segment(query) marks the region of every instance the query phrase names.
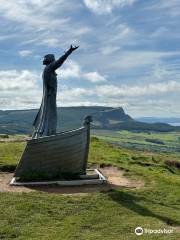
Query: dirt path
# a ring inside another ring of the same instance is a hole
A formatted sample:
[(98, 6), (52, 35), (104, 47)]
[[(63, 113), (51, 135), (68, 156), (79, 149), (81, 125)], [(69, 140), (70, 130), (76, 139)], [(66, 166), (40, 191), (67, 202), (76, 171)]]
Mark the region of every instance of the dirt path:
[(123, 171), (119, 170), (115, 167), (104, 167), (106, 168), (101, 168), (100, 171), (105, 175), (108, 180), (108, 184), (96, 185), (72, 186), (65, 187), (59, 186), (54, 185), (54, 186), (30, 186), (26, 187), (22, 186), (10, 186), (9, 184), (13, 176), (13, 173), (10, 173), (0, 172), (0, 192), (26, 192), (41, 191), (50, 193), (71, 194), (85, 194), (93, 192), (106, 191), (112, 189), (123, 187), (130, 188), (140, 188), (144, 186), (144, 183), (140, 181), (133, 181), (124, 176), (123, 175)]
[(119, 168), (113, 167), (103, 167), (105, 168), (101, 168), (100, 170), (103, 174), (108, 180), (109, 184), (113, 185), (114, 186), (120, 187), (133, 188), (138, 188), (138, 189), (143, 187), (145, 182), (132, 180), (123, 175), (124, 173), (123, 171), (118, 169)]

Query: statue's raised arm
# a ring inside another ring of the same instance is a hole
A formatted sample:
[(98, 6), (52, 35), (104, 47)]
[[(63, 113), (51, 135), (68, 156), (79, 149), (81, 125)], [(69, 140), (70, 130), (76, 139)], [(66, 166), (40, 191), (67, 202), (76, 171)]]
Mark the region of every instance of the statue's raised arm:
[(65, 52), (65, 54), (61, 56), (58, 60), (53, 61), (50, 65), (50, 68), (51, 66), (53, 70), (55, 70), (60, 67), (71, 53), (76, 50), (79, 46), (75, 46), (71, 45), (69, 49)]

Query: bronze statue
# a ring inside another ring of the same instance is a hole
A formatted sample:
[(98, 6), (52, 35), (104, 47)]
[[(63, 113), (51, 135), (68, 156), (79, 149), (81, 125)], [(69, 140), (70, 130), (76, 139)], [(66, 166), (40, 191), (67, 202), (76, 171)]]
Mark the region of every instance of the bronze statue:
[(62, 56), (57, 60), (55, 60), (55, 58), (53, 54), (49, 54), (44, 56), (43, 65), (46, 65), (43, 72), (42, 76), (43, 80), (43, 96), (40, 108), (38, 112), (34, 121), (33, 125), (35, 129), (32, 138), (37, 138), (43, 136), (47, 136), (54, 135), (56, 134), (57, 120), (57, 108), (56, 104), (57, 84), (57, 75), (55, 71), (56, 69), (60, 67), (71, 53), (79, 47), (77, 46), (72, 46), (72, 44), (68, 50), (67, 50), (63, 56)]
[(48, 184), (73, 185), (104, 183), (106, 180), (102, 174), (96, 169), (91, 171), (91, 173), (87, 172), (87, 165), (90, 140), (90, 124), (92, 120), (91, 116), (86, 116), (81, 127), (60, 132), (56, 132), (57, 118), (56, 98), (57, 88), (57, 79), (55, 70), (60, 67), (69, 55), (79, 47), (71, 45), (68, 51), (56, 61), (53, 54), (49, 54), (44, 57), (43, 63), (45, 66), (43, 73), (43, 96), (40, 109), (39, 110), (33, 124), (35, 128), (32, 139), (27, 140), (27, 143), (23, 153), (15, 171), (14, 176), (10, 184), (13, 185), (31, 185)]

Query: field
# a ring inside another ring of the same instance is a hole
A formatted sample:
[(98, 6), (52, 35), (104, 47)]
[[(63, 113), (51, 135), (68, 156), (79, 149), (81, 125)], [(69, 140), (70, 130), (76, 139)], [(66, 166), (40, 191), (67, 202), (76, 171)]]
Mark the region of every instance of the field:
[(100, 139), (101, 139), (127, 148), (141, 150), (149, 151), (158, 152), (180, 153), (180, 133), (172, 132), (167, 133), (151, 132), (138, 132), (122, 131), (100, 130), (94, 130), (92, 134)]
[[(84, 194), (75, 194), (65, 195), (54, 193), (48, 193), (44, 191), (38, 191), (26, 193), (0, 192), (0, 239), (35, 240), (57, 239), (70, 240), (88, 240), (101, 239), (106, 240), (152, 239), (179, 239), (180, 233), (180, 200), (179, 155), (174, 153), (160, 153), (134, 150), (112, 145), (102, 140), (92, 137), (90, 151), (89, 164), (95, 164), (99, 166), (115, 166), (124, 171), (124, 175), (134, 181), (139, 180), (143, 181), (145, 186), (139, 189), (131, 188), (118, 188), (114, 186), (108, 191), (103, 191)], [(25, 145), (23, 142), (0, 142), (0, 170), (4, 172), (13, 172)], [(140, 237), (135, 236), (134, 229), (138, 226), (149, 229), (169, 229), (174, 232), (170, 234), (145, 234)], [(173, 141), (170, 136), (164, 136), (163, 140), (160, 135), (161, 140), (167, 143)], [(123, 133), (131, 138), (135, 135), (128, 133)], [(175, 140), (178, 135), (171, 137)]]

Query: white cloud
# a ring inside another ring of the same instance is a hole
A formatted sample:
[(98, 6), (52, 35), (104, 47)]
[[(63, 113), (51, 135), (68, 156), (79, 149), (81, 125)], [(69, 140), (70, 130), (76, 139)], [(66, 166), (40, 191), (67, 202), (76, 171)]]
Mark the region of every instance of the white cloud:
[[(73, 42), (79, 42), (82, 36), (87, 33), (91, 31), (91, 27), (87, 26), (82, 22), (76, 22), (72, 21), (71, 17), (71, 13), (81, 7), (83, 6), (78, 2), (75, 4), (69, 1), (59, 0), (53, 0), (53, 5), (51, 0), (38, 1), (30, 0), (28, 1), (24, 0), (20, 0), (12, 1), (1, 0), (0, 9), (0, 17), (2, 22), (4, 20), (8, 23), (14, 24), (15, 33), (20, 39), (23, 34), (23, 38), (22, 40), (23, 44), (32, 43), (38, 45), (43, 45), (51, 47), (61, 46), (68, 45)], [(66, 13), (66, 12), (68, 12), (68, 17)], [(64, 39), (66, 39), (66, 44), (64, 40)]]
[[(39, 73), (28, 70), (22, 70), (18, 71), (18, 70), (13, 69), (11, 70), (4, 70), (6, 71), (0, 70), (0, 109), (18, 109), (35, 108), (39, 108), (42, 96), (42, 87), (38, 86), (42, 83), (41, 77)], [(78, 87), (71, 88), (65, 85), (61, 88), (57, 98), (57, 104), (63, 103), (64, 104), (68, 103), (73, 105), (77, 102), (84, 101), (84, 99), (87, 99), (95, 94), (94, 89)], [(71, 68), (67, 68), (61, 70), (61, 78), (78, 77), (83, 77), (83, 73), (80, 70), (80, 66), (73, 62)], [(101, 76), (96, 73), (94, 79), (95, 77), (97, 82)], [(69, 67), (71, 62), (69, 62)]]
[[(22, 57), (31, 56), (31, 67), (38, 70), (41, 66), (36, 64), (40, 58), (47, 53), (62, 52), (72, 43), (80, 44), (78, 51), (69, 58), (78, 62), (67, 60), (58, 73), (60, 79), (70, 79), (61, 83), (66, 86), (58, 92), (58, 104), (76, 105), (80, 104), (117, 106), (122, 105), (132, 109), (144, 111), (148, 108), (154, 109), (159, 107), (147, 98), (156, 98), (165, 99), (170, 102), (175, 109), (175, 102), (179, 103), (179, 78), (180, 80), (178, 41), (180, 35), (178, 31), (177, 18), (180, 12), (180, 0), (174, 0), (169, 1), (161, 0), (157, 1), (153, 0), (141, 2), (137, 5), (131, 6), (136, 1), (132, 0), (53, 0), (29, 0), (8, 0), (0, 0), (0, 31), (1, 55), (6, 61), (2, 63), (2, 68), (11, 68), (13, 63), (16, 63), (17, 69), (23, 69), (0, 72), (0, 107), (22, 108), (39, 107), (42, 95), (42, 89), (39, 85), (42, 81), (40, 73), (27, 70), (24, 66), (26, 61), (19, 61), (17, 54)], [(90, 14), (84, 15), (88, 10), (98, 15)], [(163, 102), (160, 108), (166, 107), (167, 103)], [(11, 51), (7, 46), (12, 46)], [(29, 51), (33, 49), (33, 54)], [(143, 19), (143, 23), (139, 19)]]
[(28, 50), (21, 50), (17, 53), (22, 57), (26, 57), (32, 55), (32, 51)]
[(89, 81), (93, 83), (100, 82), (102, 82), (106, 81), (106, 78), (98, 73), (99, 72), (91, 72), (83, 74), (84, 78), (85, 78)]
[(121, 48), (121, 47), (109, 45), (110, 46), (103, 46), (101, 49), (102, 54), (105, 55), (110, 55), (114, 53), (119, 51)]
[(114, 8), (118, 7), (122, 7), (130, 5), (131, 5), (137, 0), (84, 0), (84, 3), (88, 9), (89, 8), (92, 11), (98, 14), (104, 14), (111, 13)]
[(103, 42), (103, 47), (101, 47), (102, 51), (104, 48), (106, 52), (106, 47), (110, 48), (108, 50), (112, 49), (113, 50), (112, 53), (113, 53), (121, 48), (125, 45), (134, 44), (135, 41), (136, 43), (137, 33), (131, 27), (126, 24), (122, 24), (116, 24), (110, 27), (107, 26), (107, 28), (102, 30), (104, 31), (98, 36), (101, 42)]
[[(167, 94), (174, 93), (180, 93), (180, 82), (174, 81), (163, 82), (165, 83), (160, 82), (152, 84), (132, 86), (126, 85), (119, 86), (111, 85), (104, 85), (88, 87), (78, 87), (60, 86), (60, 91), (58, 91), (57, 100), (58, 106), (79, 106), (77, 105), (90, 106), (94, 105), (103, 106), (112, 106), (116, 107), (123, 106), (128, 112), (137, 115), (151, 115), (155, 112), (167, 114), (169, 110), (173, 113), (173, 109), (177, 107), (177, 101), (175, 100), (170, 101), (166, 98)], [(1, 71), (0, 72), (0, 103), (1, 109), (22, 109), (39, 108), (42, 96), (42, 90), (38, 84), (42, 81), (39, 73), (26, 70), (19, 71), (15, 70)], [(160, 96), (161, 96), (161, 99), (155, 99)], [(179, 114), (177, 110), (174, 114)], [(144, 98), (145, 95), (146, 101)]]
[[(39, 77), (39, 76), (37, 73), (29, 71), (30, 70), (20, 70), (22, 71), (14, 70), (8, 70), (6, 71), (0, 71), (0, 92), (4, 91), (5, 90), (11, 91), (18, 90), (22, 91), (32, 89), (36, 87), (36, 82)], [(17, 93), (18, 95), (18, 92)]]
[(66, 62), (64, 67), (60, 68), (62, 69), (57, 70), (57, 72), (60, 76), (60, 77), (65, 79), (70, 78), (80, 78), (81, 76), (81, 69), (79, 65), (74, 61), (70, 60)]
[(48, 38), (42, 39), (43, 40), (39, 43), (46, 46), (53, 47), (58, 46), (59, 42), (60, 41), (56, 38), (52, 38), (46, 37)]
[[(24, 24), (28, 27), (33, 27), (37, 28), (33, 30), (38, 31), (36, 30), (40, 31), (44, 29), (44, 28), (56, 26), (60, 25), (65, 22), (69, 20), (67, 19), (57, 19), (59, 20), (54, 19), (54, 21), (51, 21), (52, 19), (53, 10), (57, 7), (58, 3), (59, 2), (55, 0), (52, 5), (50, 0), (39, 1), (39, 4), (35, 3), (37, 2), (33, 0), (28, 1), (24, 0), (20, 0), (12, 1), (1, 0), (0, 11), (1, 13), (5, 18), (15, 22), (17, 22), (24, 25)], [(48, 17), (47, 13), (51, 13)], [(62, 4), (64, 3), (61, 0)]]
[(65, 79), (69, 78), (73, 78), (84, 79), (88, 80), (88, 81), (93, 83), (102, 82), (106, 81), (106, 80), (105, 76), (104, 76), (99, 73), (95, 71), (96, 72), (87, 72), (83, 71), (78, 63), (74, 61), (70, 60), (65, 63), (65, 67), (61, 68), (62, 69), (57, 70), (57, 72), (60, 76), (60, 77)]
[(154, 79), (163, 80), (167, 79), (167, 77), (173, 78), (172, 73), (170, 70), (169, 72), (165, 65), (161, 64), (156, 64), (153, 68), (153, 73), (152, 78)]
[(150, 84), (142, 86), (131, 86), (125, 85), (118, 87), (119, 86), (109, 85), (103, 85), (99, 86), (96, 88), (97, 94), (98, 96), (103, 97), (115, 98), (120, 97), (134, 97), (139, 96), (156, 95), (169, 93), (174, 92), (180, 92), (180, 82), (172, 81), (171, 81), (164, 83), (160, 83)]
[(161, 10), (162, 13), (162, 10), (166, 11), (164, 12), (174, 17), (175, 15), (175, 17), (180, 15), (180, 4), (179, 0), (170, 0), (172, 1), (159, 0), (157, 4), (156, 0), (155, 3), (150, 5), (151, 6), (146, 7), (146, 9), (155, 10)]
[(18, 71), (18, 70), (13, 69), (11, 70), (4, 70), (6, 71), (1, 70), (0, 73), (0, 109), (24, 109), (36, 107), (36, 108), (39, 107), (42, 91), (39, 89), (38, 82), (41, 77), (40, 76), (37, 72), (33, 72), (28, 70), (22, 70)]
[(180, 54), (180, 52), (178, 51), (173, 51), (175, 52), (169, 51), (165, 52), (151, 51), (122, 51), (116, 56), (115, 56), (109, 64), (110, 67), (112, 68), (123, 69), (127, 69), (134, 68), (141, 67), (141, 68), (145, 66), (158, 65), (162, 59), (168, 57), (179, 56)]
[(82, 99), (82, 97), (88, 98), (86, 97), (91, 96), (94, 94), (94, 93), (92, 89), (82, 88), (68, 88), (66, 89), (61, 91), (61, 92), (58, 96), (57, 100), (64, 103), (68, 102), (75, 103)]

